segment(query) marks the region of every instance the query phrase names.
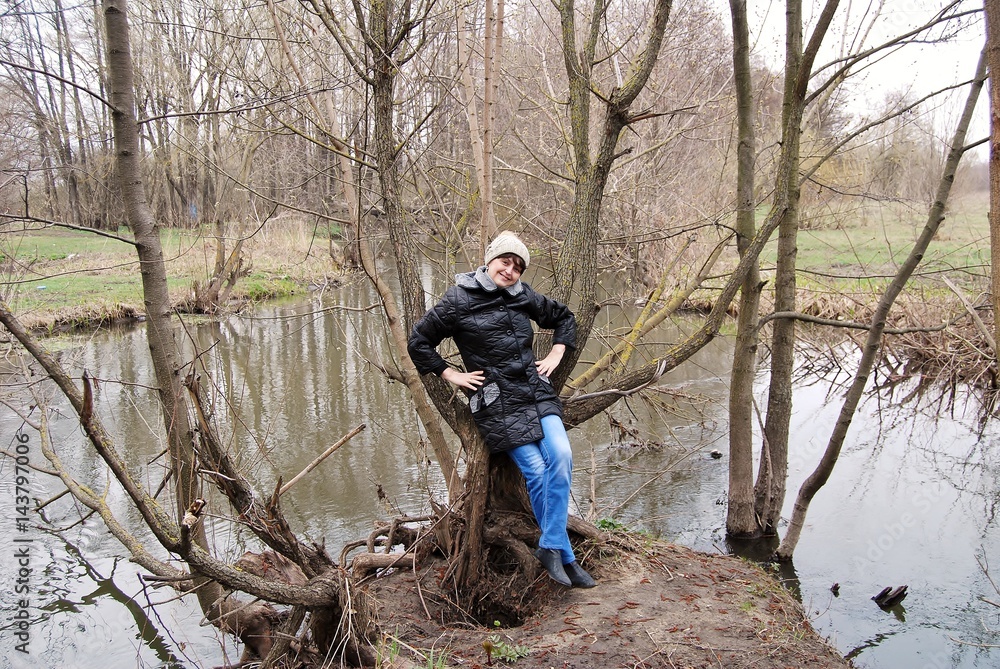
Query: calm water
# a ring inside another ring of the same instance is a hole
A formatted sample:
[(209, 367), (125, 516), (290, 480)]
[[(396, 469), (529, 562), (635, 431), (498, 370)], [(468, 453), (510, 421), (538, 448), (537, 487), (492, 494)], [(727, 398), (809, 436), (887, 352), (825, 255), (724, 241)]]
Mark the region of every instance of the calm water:
[[(998, 666), (1000, 652), (972, 645), (1000, 643), (998, 610), (979, 598), (1000, 600), (980, 564), (1000, 583), (1000, 541), (994, 516), (997, 498), (996, 429), (991, 422), (981, 432), (975, 411), (942, 411), (937, 405), (900, 407), (871, 396), (858, 416), (833, 477), (815, 499), (789, 577), (818, 629), (860, 666), (883, 669)], [(387, 383), (378, 371), (387, 353), (378, 319), (318, 299), (264, 308), (252, 316), (187, 327), (193, 346), (211, 350), (201, 375), (218, 386), (217, 402), (227, 396), (237, 407), (242, 421), (224, 427), (262, 489), (270, 490), (279, 474), (287, 481), (321, 451), (360, 423), (367, 428), (282, 498), (294, 528), (326, 543), (336, 558), (341, 544), (367, 534), (373, 522), (398, 512), (424, 512), (428, 489), (441, 493), (440, 477), (431, 465), (401, 385)], [(172, 600), (172, 593), (144, 587), (132, 562), (95, 519), (78, 525), (79, 511), (67, 497), (45, 507), (46, 524), (35, 518), (19, 533), (14, 462), (4, 457), (0, 461), (0, 499), (3, 503), (0, 645), (2, 666), (99, 668), (183, 666), (208, 667), (236, 660), (239, 651), (203, 623), (196, 605)], [(669, 391), (648, 402), (636, 399), (572, 432), (576, 460), (575, 500), (581, 512), (615, 519), (710, 553), (727, 550), (724, 535), (727, 458), (711, 459), (710, 450), (727, 451), (725, 399), (732, 342), (722, 337), (664, 382)], [(163, 474), (155, 459), (164, 446), (153, 426), (159, 418), (146, 385), (152, 377), (142, 328), (65, 338), (52, 344), (77, 376), (84, 367), (99, 380), (99, 409), (137, 469), (149, 461), (148, 485), (155, 488)], [(805, 374), (797, 390), (787, 516), (799, 484), (819, 459), (840, 406), (836, 379)], [(106, 494), (110, 506), (130, 527), (140, 528), (138, 519), (63, 409), (52, 420), (53, 444), (81, 481)], [(219, 548), (234, 559), (254, 545), (219, 518), (209, 526)], [(885, 586), (905, 584), (911, 590), (901, 609), (883, 613), (869, 598)], [(15, 453), (20, 417), (0, 406), (1, 448)], [(49, 476), (32, 470), (27, 482), (31, 497), (46, 501), (61, 489)], [(362, 286), (335, 295), (351, 308), (375, 301)], [(38, 433), (27, 430), (24, 444), (33, 464), (43, 466)], [(29, 655), (16, 651), (19, 616), (28, 616)], [(30, 571), (18, 584), (18, 559), (27, 559)], [(834, 581), (841, 584), (839, 598), (829, 591)]]

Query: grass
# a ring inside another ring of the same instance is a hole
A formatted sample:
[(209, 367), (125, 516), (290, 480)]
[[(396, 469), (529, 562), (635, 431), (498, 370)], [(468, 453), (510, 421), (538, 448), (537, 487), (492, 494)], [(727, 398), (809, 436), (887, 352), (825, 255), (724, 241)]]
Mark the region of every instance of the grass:
[[(813, 228), (807, 213), (804, 229), (798, 235), (797, 265), (802, 270), (805, 286), (812, 280), (825, 285), (833, 280), (848, 287), (885, 283), (906, 258), (925, 225), (928, 213), (928, 205), (874, 202), (848, 212), (821, 212)], [(945, 218), (918, 270), (924, 274), (944, 270), (964, 270), (972, 274), (989, 274), (990, 235), (987, 217), (988, 192), (968, 194), (953, 198)], [(776, 240), (771, 240), (762, 259), (762, 267), (773, 267), (776, 255)]]
[[(143, 311), (142, 292), (136, 252), (131, 244), (86, 232), (54, 228), (20, 231), (0, 230), (0, 292), (12, 309), (27, 326), (36, 328), (79, 324)], [(304, 292), (310, 282), (338, 274), (329, 256), (327, 239), (313, 239), (311, 226), (286, 220), (277, 222), (249, 237), (244, 243), (245, 266), (249, 273), (238, 281), (231, 296), (238, 301), (257, 301)], [(194, 283), (208, 279), (214, 266), (217, 241), (208, 230), (172, 230), (161, 231), (171, 299), (178, 305), (191, 297)], [(226, 251), (232, 250), (235, 236), (253, 231), (227, 230)], [(132, 237), (126, 229), (115, 233), (124, 238)]]
[[(382, 639), (376, 650), (376, 669), (390, 669), (397, 666), (397, 661), (400, 657), (403, 646), (415, 654), (423, 658), (423, 669), (448, 669), (448, 655), (447, 651), (431, 649), (423, 651), (407, 646), (396, 637), (389, 635)], [(418, 666), (407, 661), (406, 666)]]
[[(79, 324), (143, 311), (136, 253), (130, 244), (90, 233), (53, 228), (28, 231), (0, 230), (0, 294), (27, 326), (38, 328)], [(854, 306), (870, 305), (908, 253), (926, 220), (927, 206), (901, 203), (869, 202), (848, 212), (806, 210), (798, 240), (799, 287), (810, 294), (801, 309), (817, 315), (852, 318)], [(247, 235), (244, 250), (248, 275), (240, 279), (231, 297), (241, 301), (257, 301), (304, 292), (309, 284), (339, 274), (328, 254), (328, 239), (314, 234), (313, 225), (279, 218), (260, 230), (230, 226), (226, 248), (230, 250), (237, 235)], [(979, 291), (989, 273), (988, 193), (978, 193), (953, 198), (946, 219), (917, 273), (934, 280), (937, 272), (947, 269), (956, 282), (965, 282), (971, 293)], [(191, 298), (193, 283), (208, 279), (214, 266), (216, 241), (210, 229), (183, 230), (169, 229), (161, 232), (172, 300), (179, 303)], [(918, 279), (911, 289), (919, 300), (951, 299), (950, 291), (938, 281)], [(772, 279), (776, 253), (776, 237), (768, 244), (761, 259), (764, 279)], [(127, 230), (119, 230), (117, 235), (131, 237)]]
[[(928, 204), (872, 201), (848, 211), (804, 211), (797, 239), (797, 310), (812, 316), (842, 320), (866, 320), (926, 225)], [(975, 192), (952, 197), (943, 222), (920, 263), (894, 307), (893, 314), (930, 304), (937, 308), (937, 319), (944, 314), (965, 313), (957, 297), (941, 278), (945, 275), (960, 288), (968, 300), (975, 302), (988, 292), (990, 268), (990, 233), (987, 217), (989, 193)], [(761, 278), (766, 284), (761, 296), (763, 313), (773, 308), (773, 291), (778, 238), (776, 233), (764, 248), (760, 258)], [(689, 301), (690, 308), (705, 310), (713, 306), (718, 287), (735, 265), (737, 256), (733, 253), (716, 268), (716, 278), (696, 292)], [(768, 211), (764, 207), (758, 211), (758, 225), (762, 222)]]

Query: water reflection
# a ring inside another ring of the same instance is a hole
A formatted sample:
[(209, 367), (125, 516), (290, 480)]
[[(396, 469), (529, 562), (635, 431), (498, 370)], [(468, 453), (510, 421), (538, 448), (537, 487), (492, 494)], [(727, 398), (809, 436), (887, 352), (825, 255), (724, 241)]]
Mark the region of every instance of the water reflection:
[[(815, 498), (793, 565), (779, 565), (777, 574), (800, 599), (819, 630), (860, 666), (886, 668), (995, 666), (1000, 654), (954, 641), (985, 644), (998, 641), (980, 622), (995, 621), (996, 611), (978, 597), (1000, 598), (975, 558), (997, 555), (995, 428), (955, 404), (948, 413), (931, 404), (900, 407), (890, 399), (871, 395), (860, 410), (831, 481)], [(294, 527), (337, 552), (341, 544), (367, 534), (374, 522), (398, 512), (425, 513), (428, 493), (445, 494), (402, 385), (387, 382), (380, 369), (390, 362), (380, 314), (363, 310), (375, 298), (363, 283), (330, 298), (290, 302), (219, 322), (186, 321), (179, 333), (214, 404), (213, 416), (232, 449), (264, 492), (289, 479), (352, 428), (363, 423), (367, 428), (281, 498)], [(581, 512), (608, 517), (708, 552), (745, 552), (749, 547), (726, 541), (724, 530), (728, 458), (711, 459), (710, 450), (728, 451), (726, 408), (730, 340), (720, 336), (691, 362), (663, 379), (667, 392), (631, 398), (571, 433), (576, 459), (575, 502)], [(102, 669), (137, 666), (218, 666), (235, 653), (202, 620), (195, 604), (182, 601), (151, 609), (145, 600), (165, 601), (168, 592), (149, 593), (103, 528), (92, 519), (58, 534), (36, 531), (32, 651), (37, 666), (79, 666), (83, 656)], [(137, 471), (146, 469), (146, 485), (155, 490), (162, 481), (162, 442), (143, 329), (65, 339), (58, 354), (77, 376), (85, 368), (98, 380), (98, 408)], [(799, 485), (818, 461), (839, 411), (839, 379), (811, 375), (797, 383), (786, 518)], [(80, 479), (102, 491), (115, 514), (147, 540), (139, 517), (120, 489), (108, 481), (100, 462), (57, 397), (51, 426), (58, 450)], [(210, 521), (210, 534), (223, 552), (236, 558), (253, 540), (218, 516)], [(884, 585), (905, 583), (911, 587), (905, 610), (882, 612), (871, 599)], [(69, 527), (79, 520), (79, 510), (66, 498), (47, 506), (46, 517), (56, 527)], [(46, 476), (32, 477), (33, 495), (46, 500), (61, 489)], [(0, 409), (0, 431), (10, 439), (22, 421), (7, 408)], [(10, 499), (11, 463), (0, 459), (0, 494)], [(5, 618), (12, 616), (13, 582), (0, 583)], [(13, 549), (10, 530), (0, 531), (0, 550), (8, 561)], [(683, 322), (662, 336), (668, 342), (682, 336)], [(753, 546), (762, 558), (777, 546), (767, 543)], [(764, 379), (756, 392), (763, 404)], [(36, 436), (33, 458), (40, 465)], [(829, 588), (839, 582), (839, 597)]]

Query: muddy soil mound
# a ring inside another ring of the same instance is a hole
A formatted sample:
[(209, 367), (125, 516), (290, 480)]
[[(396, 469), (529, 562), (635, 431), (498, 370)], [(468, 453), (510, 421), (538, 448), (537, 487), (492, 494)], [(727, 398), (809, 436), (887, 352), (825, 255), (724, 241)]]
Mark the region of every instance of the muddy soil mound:
[[(381, 650), (384, 667), (456, 667), (515, 666), (521, 669), (595, 669), (659, 667), (710, 667), (770, 669), (801, 667), (839, 669), (852, 666), (812, 629), (801, 607), (778, 582), (758, 567), (735, 557), (703, 554), (678, 546), (658, 542), (645, 544), (640, 552), (598, 555), (596, 549), (581, 560), (599, 581), (595, 589), (569, 589), (556, 585), (543, 575), (525, 592), (509, 592), (510, 610), (530, 611), (519, 624), (498, 626), (455, 609), (453, 593), (441, 592), (436, 583), (444, 568), (398, 573), (374, 580), (369, 591), (379, 599), (381, 629), (387, 634)], [(503, 654), (517, 661), (506, 665)], [(484, 643), (493, 649), (488, 659)]]

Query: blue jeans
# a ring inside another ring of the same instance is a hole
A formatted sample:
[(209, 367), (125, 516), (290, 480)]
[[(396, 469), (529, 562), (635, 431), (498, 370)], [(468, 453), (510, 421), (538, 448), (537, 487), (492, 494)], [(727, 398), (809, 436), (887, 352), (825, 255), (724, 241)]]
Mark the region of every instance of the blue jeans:
[(566, 431), (560, 417), (556, 415), (548, 415), (541, 419), (543, 437), (540, 441), (531, 443), (507, 451), (521, 471), (525, 478), (533, 512), (541, 530), (539, 548), (560, 550), (563, 564), (568, 564), (576, 560), (566, 529), (572, 473), (572, 451)]

